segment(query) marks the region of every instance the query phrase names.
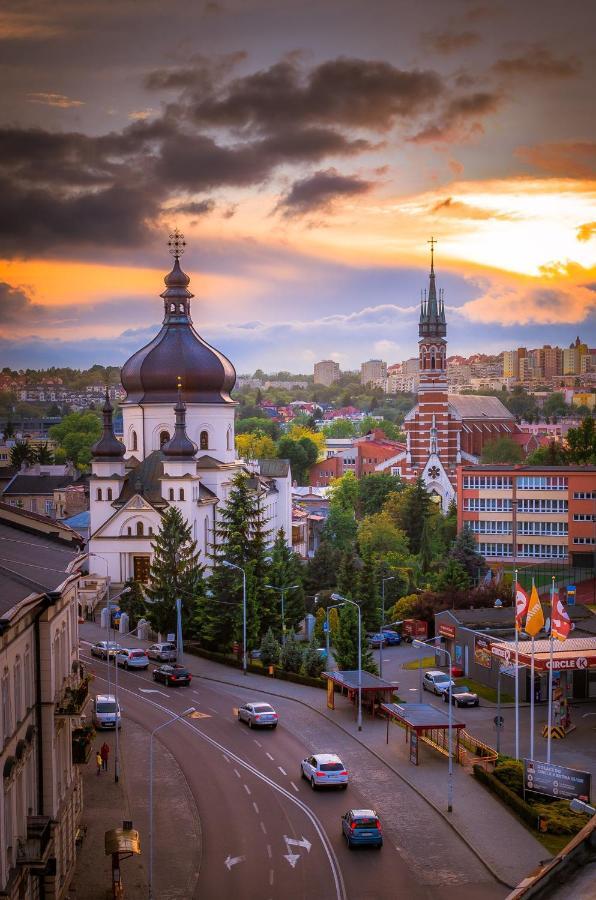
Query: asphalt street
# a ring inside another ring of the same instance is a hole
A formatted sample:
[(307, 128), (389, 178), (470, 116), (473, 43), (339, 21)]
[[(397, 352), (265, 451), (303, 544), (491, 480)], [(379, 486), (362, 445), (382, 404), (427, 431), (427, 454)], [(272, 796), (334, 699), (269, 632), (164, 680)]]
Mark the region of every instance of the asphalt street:
[[(192, 705), (202, 717), (179, 721), (160, 731), (158, 737), (177, 761), (194, 798), (201, 823), (201, 848), (189, 842), (188, 853), (195, 855), (199, 875), (196, 896), (264, 900), (277, 897), (363, 900), (402, 897), (431, 900), (478, 897), (503, 898), (507, 890), (494, 882), (461, 840), (389, 771), (385, 771), (365, 749), (302, 706), (289, 700), (275, 702), (281, 721), (276, 731), (250, 729), (236, 718), (238, 704), (257, 697), (243, 695), (238, 688), (194, 680), (190, 687), (167, 688), (151, 679), (151, 666), (148, 672), (119, 671), (120, 700), (123, 711), (123, 732), (129, 717), (148, 732)], [(300, 776), (300, 759), (316, 750), (339, 752), (351, 774), (348, 790), (314, 791)], [(375, 806), (384, 825), (384, 849), (365, 848), (349, 852), (341, 834), (340, 816), (349, 808), (365, 808)], [(168, 841), (154, 831), (154, 896), (167, 893)], [(96, 673), (95, 692), (107, 691), (107, 664), (88, 656), (88, 645), (82, 644), (81, 656)], [(140, 828), (148, 832), (148, 802), (142, 798)], [(172, 808), (171, 829), (176, 829), (176, 811)], [(141, 764), (147, 765), (146, 747)]]

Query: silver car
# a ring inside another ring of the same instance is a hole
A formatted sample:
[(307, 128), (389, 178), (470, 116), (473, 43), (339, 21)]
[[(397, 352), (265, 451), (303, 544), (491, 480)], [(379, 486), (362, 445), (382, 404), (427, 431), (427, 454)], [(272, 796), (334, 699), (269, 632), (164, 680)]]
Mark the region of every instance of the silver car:
[(451, 684), (452, 689), (455, 685), (455, 682), (449, 678), (448, 674), (444, 673), (439, 670), (432, 670), (425, 672), (423, 679), (423, 689), (428, 690), (440, 696), (442, 696), (448, 689)]
[(175, 662), (177, 658), (177, 650), (175, 644), (168, 642), (162, 642), (151, 645), (146, 651), (148, 658), (162, 662)]
[(318, 753), (303, 759), (301, 763), (301, 776), (309, 781), (313, 790), (322, 787), (338, 786), (345, 790), (348, 784), (349, 774), (341, 760), (337, 755), (328, 753)]
[(238, 708), (238, 720), (248, 722), (249, 728), (258, 727), (268, 727), (272, 729), (276, 729), (278, 722), (278, 716), (274, 709), (269, 704), (255, 701), (246, 703)]
[(96, 729), (113, 729), (121, 727), (121, 708), (117, 702), (115, 696), (107, 694), (105, 695), (97, 695), (93, 703), (93, 723)]
[(118, 643), (111, 641), (99, 641), (91, 646), (91, 655), (96, 656), (104, 660), (110, 658), (112, 661), (116, 655), (121, 649), (120, 645)]

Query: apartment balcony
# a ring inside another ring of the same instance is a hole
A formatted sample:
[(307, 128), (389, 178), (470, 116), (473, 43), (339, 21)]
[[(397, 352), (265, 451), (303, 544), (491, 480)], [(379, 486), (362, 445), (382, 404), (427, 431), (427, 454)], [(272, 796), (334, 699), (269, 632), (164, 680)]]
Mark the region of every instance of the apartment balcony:
[(73, 764), (78, 765), (86, 764), (90, 757), (92, 749), (92, 744), (95, 733), (94, 729), (89, 726), (74, 729), (72, 733), (72, 760)]
[(17, 866), (26, 867), (32, 870), (44, 871), (50, 856), (52, 844), (52, 835), (51, 818), (47, 816), (27, 816), (27, 836), (25, 840), (20, 840), (17, 849)]
[(76, 683), (65, 686), (56, 703), (55, 715), (59, 717), (80, 716), (82, 713), (87, 702), (89, 694), (89, 684), (91, 680), (91, 676), (87, 674), (79, 678)]

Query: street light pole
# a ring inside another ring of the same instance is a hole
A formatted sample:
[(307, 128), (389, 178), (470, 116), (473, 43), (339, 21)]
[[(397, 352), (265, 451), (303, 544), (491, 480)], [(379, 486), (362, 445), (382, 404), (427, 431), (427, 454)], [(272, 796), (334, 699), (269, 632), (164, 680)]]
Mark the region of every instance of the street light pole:
[[(453, 799), (453, 782), (452, 733), (453, 704), (452, 703), (452, 659), (450, 651), (440, 648), (448, 656), (449, 662), (448, 710), (448, 802), (447, 811), (452, 813)], [(426, 644), (436, 641), (434, 637), (424, 641), (416, 639), (412, 640), (412, 645), (420, 649), (425, 649)]]
[(285, 607), (284, 603), (285, 597), (285, 593), (291, 590), (297, 589), (300, 585), (295, 585), (287, 587), (279, 587), (267, 584), (264, 586), (281, 594), (281, 608), (282, 630), (282, 646), (285, 646), (285, 635), (286, 631), (285, 626)]
[[(381, 626), (380, 634), (383, 635), (383, 630), (385, 623), (385, 583), (395, 579), (395, 576), (382, 577), (382, 587)], [(382, 679), (383, 673), (383, 654), (384, 640), (381, 638), (379, 653), (379, 675)]]
[(335, 593), (331, 595), (331, 599), (339, 601), (338, 606), (349, 604), (355, 607), (358, 613), (358, 702), (357, 725), (358, 731), (362, 731), (362, 659), (361, 620), (362, 618), (360, 605), (354, 601), (341, 595)]
[(225, 567), (236, 569), (242, 573), (243, 585), (243, 674), (247, 676), (247, 625), (246, 580), (246, 573), (244, 568), (227, 560), (223, 560), (222, 563)]
[(154, 738), (157, 732), (177, 721), (195, 712), (195, 707), (190, 707), (181, 713), (175, 716), (153, 729), (150, 735), (149, 758), (149, 864), (148, 894), (149, 900), (153, 899), (153, 756)]

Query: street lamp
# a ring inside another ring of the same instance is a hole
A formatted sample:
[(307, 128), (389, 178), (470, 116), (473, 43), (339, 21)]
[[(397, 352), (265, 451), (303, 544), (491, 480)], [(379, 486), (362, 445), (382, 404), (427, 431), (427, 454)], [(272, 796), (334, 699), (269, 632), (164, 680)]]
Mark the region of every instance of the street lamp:
[(222, 563), (226, 567), (238, 570), (242, 573), (243, 583), (243, 672), (245, 676), (247, 673), (247, 622), (246, 589), (246, 573), (244, 568), (227, 560), (223, 560)]
[(382, 577), (382, 590), (381, 594), (382, 598), (381, 615), (381, 631), (380, 629), (381, 639), (379, 653), (379, 674), (382, 679), (383, 673), (383, 648), (384, 644), (383, 635), (383, 630), (385, 623), (385, 582), (395, 580), (395, 576)]
[(152, 730), (150, 736), (149, 759), (149, 841), (150, 845), (149, 854), (149, 877), (148, 894), (149, 900), (153, 899), (153, 748), (154, 737), (157, 732), (177, 721), (195, 712), (196, 707), (189, 707), (189, 708), (158, 726)]
[[(108, 694), (111, 694), (110, 646), (111, 642), (112, 622), (112, 617), (111, 610), (112, 600), (117, 600), (124, 595), (130, 593), (131, 589), (130, 587), (125, 587), (113, 598), (110, 597), (108, 592), (107, 612), (108, 610), (108, 636), (106, 652), (107, 668)], [(118, 732), (118, 722), (116, 721), (116, 733)], [(116, 719), (117, 720), (118, 711), (116, 709)], [(116, 659), (116, 669), (118, 668)]]
[[(119, 703), (119, 666), (116, 652), (115, 661), (116, 664), (115, 669), (115, 691), (116, 713), (115, 755), (114, 764), (114, 780), (117, 784), (119, 780), (119, 736), (118, 717)], [(127, 632), (122, 634), (121, 637), (125, 637), (138, 630), (141, 624), (145, 623), (145, 619), (141, 618), (137, 623), (136, 627)], [(131, 589), (126, 589), (126, 592)]]
[(295, 585), (287, 587), (277, 587), (266, 583), (265, 587), (280, 593), (281, 597), (281, 606), (282, 628), (282, 646), (285, 645), (285, 610), (284, 601), (286, 592), (291, 590), (298, 589), (299, 585)]
[(337, 605), (342, 606), (346, 604), (350, 604), (356, 608), (358, 613), (358, 702), (357, 725), (359, 731), (362, 731), (362, 662), (361, 653), (362, 649), (361, 628), (361, 609), (358, 603), (337, 593), (333, 593), (330, 598), (338, 602)]
[[(447, 811), (452, 812), (453, 786), (453, 770), (452, 747), (452, 714), (453, 710), (452, 697), (452, 662), (451, 653), (441, 647), (441, 651), (447, 655), (449, 660), (448, 711), (448, 802)], [(423, 650), (427, 644), (435, 641), (435, 637), (426, 640), (412, 639), (412, 646)]]

